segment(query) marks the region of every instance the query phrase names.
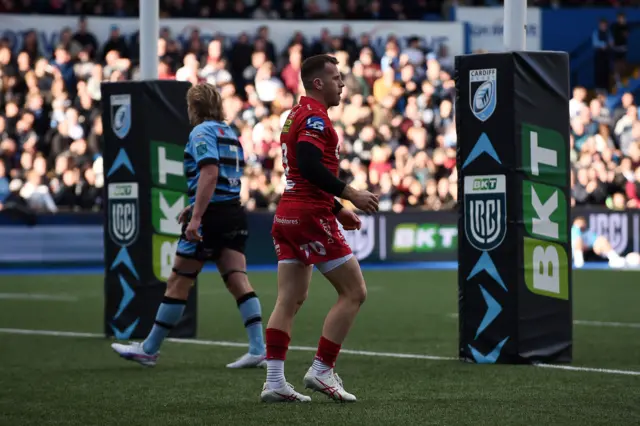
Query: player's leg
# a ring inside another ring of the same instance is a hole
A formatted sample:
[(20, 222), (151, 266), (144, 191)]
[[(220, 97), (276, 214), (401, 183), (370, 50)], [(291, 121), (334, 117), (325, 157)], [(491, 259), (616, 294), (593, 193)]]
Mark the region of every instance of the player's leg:
[(584, 265), (584, 252), (585, 250), (584, 243), (581, 237), (577, 237), (572, 241), (573, 251), (574, 264), (576, 268), (582, 268)]
[(260, 367), (264, 366), (265, 352), (265, 347), (262, 326), (262, 314), (260, 301), (249, 281), (246, 271), (246, 258), (242, 252), (226, 248), (221, 251), (217, 263), (218, 269), (227, 288), (236, 301), (249, 339), (249, 351), (236, 361), (227, 365), (228, 368), (237, 368)]
[(284, 373), (284, 365), (289, 345), (293, 322), (295, 316), (306, 299), (313, 269), (313, 265), (306, 265), (294, 259), (284, 259), (279, 261), (278, 268), (278, 295), (274, 309), (269, 319), (266, 331), (267, 359), (267, 378), (260, 398), (266, 402), (309, 402), (310, 398), (297, 392), (286, 381)]
[(609, 241), (603, 236), (598, 236), (593, 243), (593, 251), (598, 255), (602, 257), (606, 257), (609, 261), (609, 265), (614, 268), (619, 268), (625, 266), (625, 259), (619, 255), (612, 247)]
[(351, 328), (360, 309), (366, 298), (367, 293), (366, 286), (358, 261), (351, 253), (340, 258), (317, 265), (319, 269), (335, 288), (338, 294), (338, 299), (326, 317), (314, 362), (303, 379), (306, 387), (323, 393), (336, 401), (345, 402), (352, 402), (356, 400), (355, 396), (345, 391), (342, 382), (333, 370), (334, 366), (342, 345)]
[[(173, 270), (167, 281), (167, 286), (163, 300), (158, 309), (152, 331), (142, 343), (134, 342), (127, 345), (116, 343), (112, 344), (112, 348), (123, 358), (134, 361), (147, 366), (155, 366), (162, 343), (172, 329), (182, 317), (191, 288), (195, 279), (202, 268), (204, 262), (193, 257), (190, 251), (195, 252), (194, 244), (181, 240), (178, 253), (175, 258)], [(180, 249), (187, 253), (180, 254)]]

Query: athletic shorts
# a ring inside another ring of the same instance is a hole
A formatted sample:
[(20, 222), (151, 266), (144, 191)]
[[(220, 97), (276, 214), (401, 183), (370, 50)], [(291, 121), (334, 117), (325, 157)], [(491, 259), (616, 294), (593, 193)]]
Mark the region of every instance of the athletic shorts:
[(238, 203), (228, 204), (216, 204), (211, 203), (202, 217), (200, 232), (203, 240), (199, 242), (192, 242), (187, 240), (185, 234), (187, 224), (183, 225), (182, 234), (179, 240), (176, 254), (182, 257), (195, 259), (203, 261), (217, 261), (223, 249), (230, 249), (244, 254), (248, 235), (248, 228), (247, 217), (244, 207)]
[(594, 250), (592, 248), (588, 248), (584, 250), (583, 255), (583, 259), (587, 262), (598, 261), (602, 261), (603, 257), (596, 254)]
[(304, 208), (285, 208), (281, 205), (276, 212), (271, 232), (273, 239), (278, 261), (298, 261), (306, 265), (315, 265), (343, 258), (347, 259), (351, 257), (352, 252), (339, 227), (334, 214), (329, 210), (321, 211)]

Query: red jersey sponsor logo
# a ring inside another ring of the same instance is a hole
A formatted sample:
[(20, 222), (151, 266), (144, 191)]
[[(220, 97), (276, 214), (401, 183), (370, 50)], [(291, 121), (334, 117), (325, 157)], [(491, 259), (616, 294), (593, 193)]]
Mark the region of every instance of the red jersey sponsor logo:
[(276, 215), (275, 214), (274, 220), (276, 223), (284, 225), (299, 225), (299, 220), (294, 218), (287, 218)]

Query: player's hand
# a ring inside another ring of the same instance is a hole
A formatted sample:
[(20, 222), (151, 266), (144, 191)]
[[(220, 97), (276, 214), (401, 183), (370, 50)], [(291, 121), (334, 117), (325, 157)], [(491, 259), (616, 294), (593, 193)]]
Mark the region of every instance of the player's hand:
[(202, 237), (199, 230), (201, 223), (201, 219), (199, 218), (192, 217), (185, 231), (185, 235), (188, 241), (197, 242), (202, 241)]
[(355, 230), (359, 230), (361, 227), (361, 221), (357, 214), (351, 211), (342, 208), (336, 215), (337, 219), (342, 225), (344, 230), (348, 231)]
[(180, 224), (184, 224), (188, 222), (188, 218), (191, 213), (193, 206), (194, 205), (189, 205), (183, 209), (180, 213), (178, 217), (178, 223)]
[(379, 201), (377, 196), (368, 191), (364, 190), (362, 191), (355, 191), (349, 199), (355, 206), (357, 208), (368, 214), (373, 214), (378, 211), (378, 207)]

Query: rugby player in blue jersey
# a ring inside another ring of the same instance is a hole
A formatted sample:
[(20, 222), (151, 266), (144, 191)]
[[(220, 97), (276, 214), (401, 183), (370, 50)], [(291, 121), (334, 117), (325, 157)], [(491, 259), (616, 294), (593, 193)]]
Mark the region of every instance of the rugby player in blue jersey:
[(173, 270), (168, 280), (164, 298), (158, 310), (153, 328), (145, 341), (126, 344), (113, 343), (112, 347), (121, 357), (148, 366), (156, 365), (162, 342), (182, 317), (191, 286), (207, 260), (215, 262), (229, 291), (237, 302), (249, 339), (249, 352), (226, 366), (232, 368), (263, 367), (265, 363), (265, 349), (262, 326), (261, 305), (247, 277), (246, 268), (245, 249), (248, 233), (246, 213), (240, 202), (240, 182), (245, 165), (243, 149), (234, 131), (223, 121), (222, 100), (215, 86), (208, 84), (200, 84), (190, 88), (187, 95), (189, 119), (193, 127), (184, 151), (184, 168), (188, 183), (188, 193), (190, 205), (180, 216), (179, 220), (183, 224), (183, 232), (178, 244)]
[(625, 259), (620, 256), (612, 247), (607, 238), (603, 236), (599, 236), (593, 231), (587, 228), (587, 222), (585, 218), (580, 216), (575, 219), (571, 231), (571, 238), (574, 262), (575, 267), (580, 268), (584, 266), (584, 258), (597, 256), (609, 259), (609, 265), (613, 268), (620, 268), (626, 265)]

